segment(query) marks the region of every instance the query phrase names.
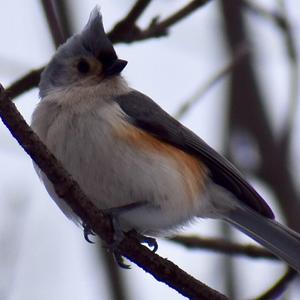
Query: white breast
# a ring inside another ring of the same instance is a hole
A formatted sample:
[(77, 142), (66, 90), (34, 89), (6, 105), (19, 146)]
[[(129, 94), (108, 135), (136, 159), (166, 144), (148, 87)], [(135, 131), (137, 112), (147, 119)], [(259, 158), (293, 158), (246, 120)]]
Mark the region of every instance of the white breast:
[[(122, 221), (124, 226), (129, 229), (134, 228), (146, 234), (156, 234), (160, 231), (168, 229), (191, 218), (198, 208), (200, 195), (191, 200), (183, 184), (181, 171), (173, 160), (163, 155), (141, 151), (119, 138), (115, 132), (125, 126), (124, 115), (117, 103), (112, 102), (105, 96), (102, 100), (98, 97), (85, 102), (79, 101), (70, 106), (50, 98), (42, 100), (33, 115), (32, 127), (52, 152), (63, 164), (67, 170), (71, 174), (91, 200), (100, 208), (109, 208), (122, 206), (134, 202), (148, 202), (148, 205), (122, 215)], [(56, 195), (50, 182), (42, 175), (45, 186), (51, 196), (68, 217), (74, 218), (69, 208)]]

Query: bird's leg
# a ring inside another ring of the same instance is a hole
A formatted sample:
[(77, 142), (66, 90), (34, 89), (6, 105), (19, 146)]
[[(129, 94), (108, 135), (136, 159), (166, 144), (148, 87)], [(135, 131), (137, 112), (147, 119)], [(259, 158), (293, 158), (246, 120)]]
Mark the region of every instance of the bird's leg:
[[(135, 202), (123, 206), (111, 208), (104, 210), (104, 214), (105, 213), (109, 214), (112, 217), (113, 225), (115, 232), (115, 240), (118, 244), (124, 237), (124, 233), (121, 228), (119, 221), (119, 216), (123, 213), (139, 208), (147, 204), (147, 202)], [(153, 252), (157, 252), (158, 246), (156, 240), (153, 238), (145, 236), (135, 230), (131, 230), (130, 233), (132, 235), (141, 243), (146, 243), (149, 247), (153, 248)]]
[[(106, 247), (112, 252), (112, 253), (116, 262), (121, 268), (128, 269), (130, 268), (130, 265), (126, 264), (123, 257), (117, 247), (118, 245), (124, 237), (124, 233), (120, 230), (120, 226), (118, 220), (119, 219), (113, 216), (112, 215), (112, 220), (114, 231), (115, 239), (113, 243)], [(90, 227), (90, 226), (85, 223), (83, 223), (84, 237), (86, 241), (93, 244), (94, 242), (88, 237), (91, 235), (95, 236), (95, 234)]]
[[(114, 241), (109, 247), (112, 252), (117, 263), (121, 267), (127, 269), (131, 267), (125, 263), (124, 264), (124, 260), (117, 247), (124, 237), (124, 233), (121, 227), (119, 220), (120, 215), (127, 212), (132, 210), (137, 209), (147, 204), (147, 202), (134, 202), (123, 206), (115, 207), (103, 210), (104, 213), (110, 215), (112, 219), (112, 223), (114, 230)], [(139, 233), (135, 230), (131, 230), (129, 235), (133, 235), (140, 243), (146, 243), (149, 247), (153, 248), (153, 252), (157, 252), (158, 246), (156, 240), (153, 238), (145, 236)]]

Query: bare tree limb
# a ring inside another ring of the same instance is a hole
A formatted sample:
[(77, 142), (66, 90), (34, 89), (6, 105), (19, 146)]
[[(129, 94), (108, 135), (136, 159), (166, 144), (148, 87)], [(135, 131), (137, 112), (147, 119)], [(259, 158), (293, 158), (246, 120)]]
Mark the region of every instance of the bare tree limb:
[(180, 21), (195, 11), (199, 8), (207, 4), (211, 0), (196, 0), (192, 1), (181, 9), (176, 12), (164, 20), (156, 24), (157, 29), (154, 29), (154, 31), (165, 31), (171, 26)]
[[(132, 22), (137, 20), (137, 19), (148, 5), (150, 1), (140, 0), (130, 11), (128, 15), (114, 27), (114, 28), (108, 35), (113, 43), (129, 43), (155, 37), (166, 35), (166, 29), (170, 27), (203, 5), (211, 0), (196, 0), (192, 1), (187, 5), (163, 21), (158, 24), (156, 19), (149, 25), (148, 29), (142, 31)], [(37, 86), (39, 82), (41, 73), (44, 67), (39, 68), (39, 69), (31, 71), (19, 79), (14, 82), (11, 86), (7, 88), (7, 91), (13, 99), (19, 96), (25, 92)], [(130, 28), (128, 27), (128, 23), (125, 21), (128, 17)], [(46, 2), (51, 0), (42, 0)]]
[[(5, 92), (2, 86), (0, 88), (0, 115), (3, 122), (18, 142), (32, 159), (47, 176), (52, 183), (54, 187), (56, 194), (66, 202), (76, 215), (86, 224), (108, 244), (113, 243), (113, 230), (110, 218), (97, 209), (81, 190), (79, 186), (64, 169), (54, 156), (39, 139), (37, 135), (32, 131)], [(179, 268), (173, 263), (155, 254), (147, 248), (139, 244), (137, 239), (131, 233), (129, 238), (128, 234), (118, 246), (120, 253), (148, 272), (159, 281), (162, 281), (186, 297), (194, 299), (227, 299), (225, 296), (203, 284)]]
[[(229, 127), (225, 140), (230, 141), (239, 134), (246, 134), (253, 138), (257, 146), (260, 157), (260, 165), (255, 174), (266, 182), (274, 192), (283, 213), (287, 220), (288, 225), (297, 231), (300, 231), (299, 213), (300, 207), (299, 196), (290, 171), (289, 160), (287, 153), (279, 142), (280, 141), (274, 132), (267, 114), (260, 88), (253, 68), (251, 52), (232, 72), (229, 93), (229, 100), (230, 98), (228, 113)], [(232, 55), (239, 44), (245, 42), (249, 43), (249, 38), (247, 34), (246, 25), (240, 0), (230, 1), (223, 0), (221, 2), (222, 11), (224, 18), (224, 28), (229, 49)], [(233, 275), (232, 281), (236, 282), (238, 278)], [(227, 145), (227, 153), (230, 157), (229, 145)], [(229, 295), (235, 297), (236, 295)]]
[(150, 4), (151, 0), (137, 0), (133, 7), (132, 8), (129, 12), (126, 17), (122, 22), (126, 24), (126, 25), (123, 26), (133, 26), (142, 14), (149, 4)]
[(9, 96), (12, 100), (13, 99), (30, 90), (33, 88), (37, 87), (39, 83), (41, 74), (45, 67), (41, 67), (41, 68), (34, 70), (31, 71), (26, 74), (22, 77), (17, 80), (7, 88), (6, 92)]
[(290, 87), (289, 92), (290, 108), (288, 114), (286, 118), (280, 142), (282, 150), (288, 152), (289, 150), (292, 131), (297, 108), (299, 92), (299, 62), (297, 53), (297, 49), (295, 39), (293, 35), (291, 25), (288, 17), (286, 8), (285, 1), (279, 0), (280, 6), (281, 6), (280, 13), (276, 12), (271, 12), (265, 9), (256, 3), (248, 0), (240, 0), (243, 5), (250, 11), (255, 14), (259, 16), (264, 17), (274, 22), (278, 28), (280, 28), (284, 35), (286, 48), (289, 60), (290, 60)]
[[(235, 87), (231, 89), (231, 99), (229, 111), (230, 129), (231, 133), (226, 140), (230, 140), (232, 134), (236, 133), (237, 130), (247, 132), (250, 136), (254, 137), (258, 147), (261, 158), (261, 165), (256, 175), (259, 176), (271, 186), (277, 196), (278, 202), (289, 226), (297, 231), (300, 231), (300, 224), (299, 219), (300, 205), (299, 196), (290, 171), (288, 152), (283, 150), (274, 133), (263, 103), (263, 98), (259, 89), (253, 68), (252, 61), (252, 56), (248, 55), (233, 71), (231, 74), (232, 85)], [(229, 48), (233, 56), (235, 48), (247, 39), (245, 25), (240, 6), (239, 1), (227, 1), (223, 0), (221, 2), (225, 17), (225, 29), (227, 34)]]
[(275, 22), (279, 28), (284, 29), (286, 26), (286, 21), (282, 14), (277, 12), (278, 11), (270, 11), (266, 9), (257, 3), (252, 2), (254, 1), (246, 0), (238, 0), (240, 3), (242, 5), (251, 12), (259, 16), (261, 16), (272, 21), (273, 22)]
[(193, 95), (189, 98), (178, 108), (177, 112), (175, 112), (174, 117), (178, 119), (180, 119), (206, 94), (211, 88), (232, 71), (245, 56), (248, 52), (249, 54), (248, 48), (243, 45), (235, 52), (237, 53), (235, 54), (231, 62), (230, 62), (221, 69), (215, 75), (208, 79), (206, 83), (205, 83), (193, 93)]
[(73, 33), (73, 29), (71, 21), (72, 17), (69, 12), (69, 7), (68, 3), (70, 3), (66, 0), (54, 0), (55, 2), (55, 7), (60, 25), (63, 33), (63, 36), (66, 38), (70, 37)]
[(280, 1), (281, 5), (281, 9), (285, 26), (282, 27), (285, 38), (286, 43), (285, 43), (290, 64), (290, 90), (289, 94), (290, 106), (286, 119), (284, 129), (282, 133), (281, 140), (281, 147), (289, 154), (291, 139), (297, 108), (299, 93), (299, 61), (298, 59), (296, 42), (293, 35), (290, 22), (287, 13), (286, 6), (284, 1)]
[(133, 22), (129, 23), (130, 26), (128, 26), (127, 17), (122, 21), (118, 23), (108, 35), (108, 36), (113, 43), (117, 43), (121, 42), (126, 43), (130, 43), (147, 39), (161, 37), (167, 35), (167, 31), (171, 26), (180, 21), (190, 14), (210, 1), (211, 0), (194, 0), (164, 20), (159, 22), (157, 17), (153, 18), (149, 25), (146, 29), (142, 30)]
[(298, 273), (294, 270), (290, 268), (289, 268), (285, 274), (268, 290), (254, 300), (271, 300), (278, 299), (284, 292), (288, 287), (291, 282), (298, 276)]
[(224, 254), (233, 255), (241, 255), (253, 258), (263, 258), (267, 259), (278, 260), (279, 259), (270, 252), (264, 248), (252, 245), (243, 245), (230, 242), (224, 239), (212, 238), (202, 238), (198, 236), (178, 236), (169, 238), (170, 241), (175, 242), (181, 245), (191, 249), (195, 249), (204, 250), (204, 249), (216, 252), (220, 252)]
[(106, 247), (105, 248), (102, 242), (101, 243), (97, 243), (98, 248), (99, 260), (101, 260), (101, 264), (105, 266), (105, 271), (107, 275), (108, 278), (110, 294), (112, 300), (123, 300), (127, 299), (128, 294), (127, 296), (125, 285), (125, 281), (124, 280), (121, 272), (113, 257)]
[(129, 43), (136, 39), (136, 37), (140, 35), (141, 34), (141, 30), (136, 24), (136, 22), (141, 15), (147, 7), (150, 4), (151, 0), (137, 0), (137, 1), (132, 8), (128, 13), (121, 21), (117, 22), (117, 23), (108, 35), (109, 39), (114, 43), (124, 42)]
[(59, 18), (58, 17), (55, 4), (56, 0), (41, 0), (42, 5), (45, 13), (48, 24), (48, 26), (50, 29), (53, 40), (56, 48), (60, 45), (65, 42), (66, 38), (62, 29)]
[[(55, 3), (54, 5), (55, 0), (41, 0), (47, 19), (48, 23), (55, 46), (57, 47), (64, 42), (67, 37), (63, 32), (63, 28), (60, 24), (60, 22), (56, 12)], [(40, 80), (40, 76), (45, 67), (41, 67), (41, 68), (31, 71), (19, 79), (15, 81), (12, 85), (8, 87), (6, 91), (12, 99), (16, 98), (25, 92), (28, 91), (37, 86)]]

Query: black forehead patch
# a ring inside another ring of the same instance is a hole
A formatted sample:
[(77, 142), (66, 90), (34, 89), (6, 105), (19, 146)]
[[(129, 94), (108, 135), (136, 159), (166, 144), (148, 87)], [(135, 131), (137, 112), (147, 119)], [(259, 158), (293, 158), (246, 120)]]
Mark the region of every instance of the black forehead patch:
[(84, 48), (93, 55), (99, 60), (100, 60), (103, 65), (108, 65), (115, 61), (118, 58), (111, 42), (106, 35), (104, 29), (102, 20), (102, 16), (97, 6), (93, 10), (90, 15), (89, 21), (81, 33), (81, 37)]
[(105, 66), (109, 66), (117, 59), (117, 55), (116, 55), (115, 51), (102, 51), (98, 54), (97, 59)]

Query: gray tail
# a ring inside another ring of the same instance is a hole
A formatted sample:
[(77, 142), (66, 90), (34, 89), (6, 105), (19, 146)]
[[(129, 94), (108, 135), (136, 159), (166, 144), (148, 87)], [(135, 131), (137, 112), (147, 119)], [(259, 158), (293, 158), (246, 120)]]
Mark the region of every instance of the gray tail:
[(235, 207), (234, 209), (225, 213), (222, 217), (223, 219), (233, 225), (246, 234), (264, 246), (275, 255), (283, 260), (299, 273), (300, 273), (300, 235), (296, 232), (282, 225), (271, 219), (266, 218), (257, 213), (250, 208), (246, 207)]

